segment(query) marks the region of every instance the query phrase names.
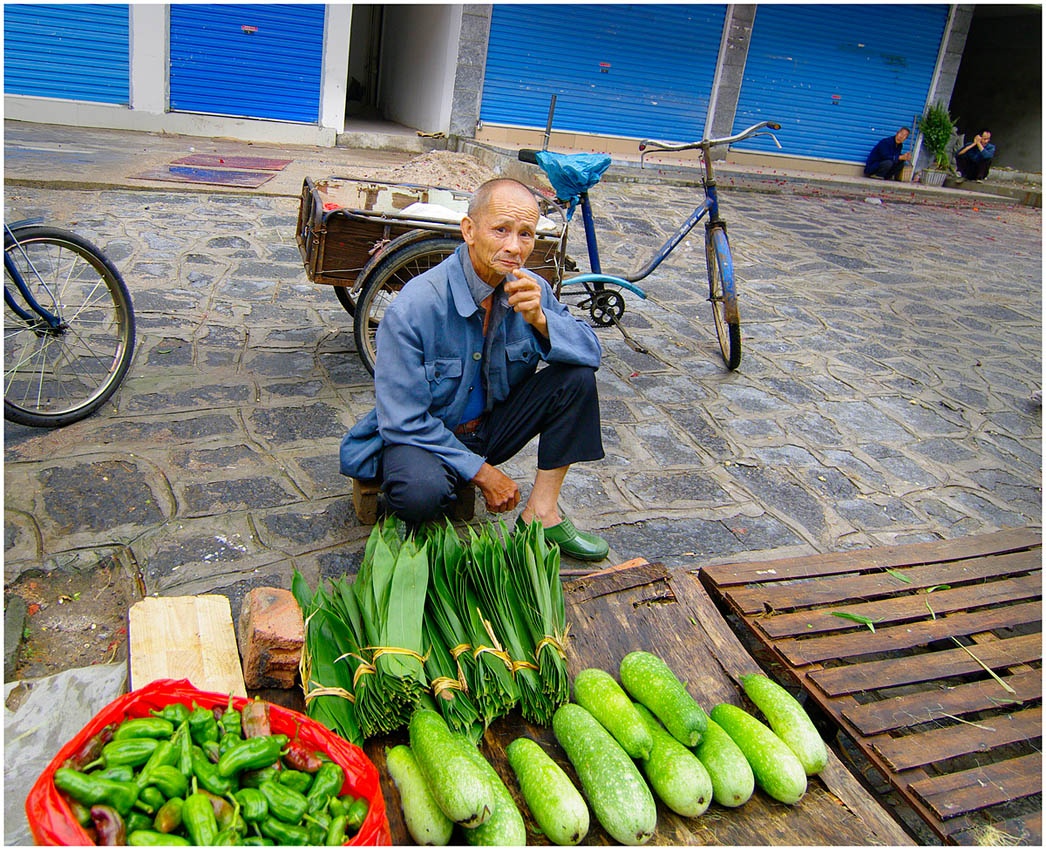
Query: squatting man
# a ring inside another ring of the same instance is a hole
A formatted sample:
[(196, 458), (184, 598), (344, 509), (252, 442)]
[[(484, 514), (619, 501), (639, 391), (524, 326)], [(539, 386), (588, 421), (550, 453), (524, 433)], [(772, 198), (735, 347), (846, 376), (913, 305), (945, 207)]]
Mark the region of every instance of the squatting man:
[(518, 485), (497, 467), (539, 435), (537, 469), (530, 497), (517, 518), (517, 526), (540, 519), (546, 539), (574, 558), (597, 561), (607, 557), (608, 544), (596, 535), (580, 531), (557, 510), (560, 489), (571, 464), (603, 458), (595, 374), (601, 359), (600, 343), (589, 325), (571, 316), (545, 281), (523, 268), (535, 245), (540, 212), (531, 190), (515, 180), (500, 178), (484, 183), (474, 195), (460, 226), (464, 242), (448, 259), (408, 282), (381, 319), (376, 337), (375, 406), (341, 441), (341, 473), (357, 478), (381, 478), (388, 508), (413, 526), (437, 518), (452, 506), (457, 486), (470, 481), (479, 488), (491, 513), (514, 511), (521, 499)]

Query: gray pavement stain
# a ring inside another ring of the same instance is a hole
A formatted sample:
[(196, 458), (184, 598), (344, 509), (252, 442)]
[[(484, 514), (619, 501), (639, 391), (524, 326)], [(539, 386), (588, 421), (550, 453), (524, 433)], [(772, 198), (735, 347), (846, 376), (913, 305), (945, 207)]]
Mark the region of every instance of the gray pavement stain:
[[(643, 285), (648, 301), (627, 294), (623, 324), (652, 355), (636, 354), (613, 327), (596, 330), (606, 350), (599, 378), (606, 460), (577, 467), (567, 479), (561, 504), (579, 526), (605, 533), (617, 561), (637, 557), (691, 565), (758, 555), (762, 558), (954, 537), (1041, 522), (1041, 408), (1028, 400), (1041, 383), (1041, 214), (1029, 208), (967, 209), (885, 203), (875, 206), (844, 199), (723, 192), (739, 283), (744, 359), (735, 374), (722, 368), (707, 301), (701, 228), (697, 229)], [(116, 258), (134, 297), (139, 333), (137, 357), (116, 401), (86, 421), (52, 432), (5, 426), (5, 584), (29, 568), (51, 568), (130, 548), (148, 593), (226, 592), (235, 608), (251, 585), (288, 583), (295, 567), (311, 582), (357, 568), (367, 532), (352, 513), (349, 481), (338, 474), (338, 444), (344, 432), (373, 402), (372, 384), (353, 347), (352, 321), (328, 288), (308, 282), (295, 247), (296, 199), (284, 197), (120, 190), (77, 191), (8, 186), (8, 217), (38, 214), (80, 231)], [(605, 270), (633, 269), (692, 209), (694, 190), (665, 185), (605, 184), (592, 191)], [(505, 467), (527, 492), (537, 456), (532, 445)], [(587, 260), (579, 225), (571, 231), (569, 253), (585, 268)]]

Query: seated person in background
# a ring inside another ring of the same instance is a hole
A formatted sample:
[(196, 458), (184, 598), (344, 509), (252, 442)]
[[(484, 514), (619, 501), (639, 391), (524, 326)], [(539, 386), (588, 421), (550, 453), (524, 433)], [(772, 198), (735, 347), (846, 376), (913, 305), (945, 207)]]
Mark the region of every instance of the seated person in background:
[(973, 180), (982, 180), (986, 178), (996, 149), (995, 145), (990, 142), (991, 132), (984, 128), (974, 138), (973, 142), (963, 147), (958, 151), (956, 159), (958, 168), (963, 177)]
[(902, 153), (903, 144), (910, 134), (909, 128), (901, 127), (894, 136), (884, 138), (874, 147), (868, 156), (864, 170), (864, 176), (886, 179), (899, 179), (905, 162), (911, 159), (910, 153)]
[(563, 553), (582, 560), (603, 560), (609, 545), (598, 536), (577, 530), (557, 509), (559, 491), (570, 464), (603, 458), (595, 372), (601, 360), (601, 346), (591, 327), (570, 315), (545, 281), (522, 268), (535, 246), (539, 209), (529, 188), (514, 180), (501, 178), (486, 182), (475, 192), (461, 226), (464, 243), (442, 263), (408, 282), (379, 322), (374, 376), (376, 407), (347, 434), (341, 445), (341, 472), (356, 478), (382, 477), (387, 507), (415, 527), (448, 511), (459, 483), (471, 481), (482, 491), (488, 510), (499, 513), (513, 510), (521, 499), (518, 485), (498, 468), (538, 434), (537, 471), (528, 500), (516, 522), (541, 521), (547, 541), (557, 543)]

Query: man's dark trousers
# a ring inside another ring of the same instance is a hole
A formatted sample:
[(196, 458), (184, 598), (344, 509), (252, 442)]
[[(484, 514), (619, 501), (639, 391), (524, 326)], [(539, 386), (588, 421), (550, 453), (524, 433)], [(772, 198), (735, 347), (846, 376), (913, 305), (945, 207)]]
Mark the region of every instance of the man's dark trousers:
[(865, 170), (865, 176), (871, 177), (876, 176), (885, 179), (897, 179), (903, 168), (904, 162), (900, 160), (881, 160), (870, 168)]
[[(594, 368), (553, 363), (539, 370), (513, 389), (508, 398), (493, 407), (483, 418), (476, 431), (458, 436), (463, 444), (495, 466), (514, 456), (536, 435), (540, 434), (538, 449), (538, 469), (547, 470), (557, 469), (574, 463), (601, 459), (604, 455), (601, 438), (598, 399)], [(457, 473), (436, 454), (420, 447), (398, 444), (385, 447), (382, 460), (383, 488), (388, 509), (409, 523), (416, 524), (438, 517), (452, 506), (455, 488), (463, 483)]]

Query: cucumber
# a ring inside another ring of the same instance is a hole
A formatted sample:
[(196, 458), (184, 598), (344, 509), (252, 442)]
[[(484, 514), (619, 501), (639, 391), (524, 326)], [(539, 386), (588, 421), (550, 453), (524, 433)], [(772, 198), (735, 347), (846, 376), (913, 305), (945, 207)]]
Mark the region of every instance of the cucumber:
[(652, 788), (666, 805), (678, 814), (688, 817), (698, 816), (707, 809), (712, 799), (713, 789), (710, 778), (705, 768), (692, 752), (681, 744), (661, 726), (651, 713), (639, 704), (635, 708), (647, 726), (653, 741), (650, 757), (642, 760), (642, 766)]
[(635, 709), (632, 702), (613, 678), (606, 672), (597, 668), (589, 668), (578, 673), (574, 680), (574, 694), (576, 703), (583, 707), (598, 720), (633, 759), (645, 759), (649, 757), (654, 742), (646, 725)]
[(725, 731), (714, 720), (709, 719), (705, 732), (699, 745), (695, 750), (695, 754), (705, 767), (711, 779), (714, 801), (725, 807), (738, 807), (748, 801), (754, 792), (754, 774), (744, 754)]
[(457, 735), (463, 750), (475, 768), (484, 778), (490, 788), (494, 798), (494, 804), (491, 816), (481, 825), (464, 831), (465, 842), (471, 846), (524, 846), (526, 842), (526, 829), (521, 815), (513, 797), (495, 770), (468, 738), (463, 735)]
[(711, 719), (718, 723), (743, 752), (752, 769), (756, 782), (770, 796), (786, 804), (795, 804), (801, 799), (807, 789), (807, 777), (802, 765), (788, 746), (776, 736), (770, 728), (737, 706), (726, 704), (719, 704), (712, 709)]
[(419, 709), (413, 715), (408, 726), (410, 748), (427, 783), (432, 796), (439, 807), (450, 820), (467, 827), (478, 827), (489, 818), (494, 808), (494, 796), (486, 777), (476, 767), (460, 739), (453, 735), (441, 715), (429, 709)]
[(664, 661), (651, 653), (636, 650), (623, 657), (620, 666), (621, 683), (635, 701), (640, 703), (650, 710), (676, 739), (685, 746), (692, 747), (698, 744), (707, 724), (708, 717)]
[(568, 703), (558, 708), (553, 717), (553, 730), (557, 740), (574, 766), (593, 812), (606, 831), (619, 843), (629, 845), (643, 844), (652, 837), (657, 821), (656, 805), (649, 789), (632, 760), (607, 731), (582, 706)]
[(576, 845), (586, 836), (590, 823), (588, 807), (571, 780), (539, 744), (529, 738), (518, 738), (507, 745), (506, 755), (519, 783), (522, 794), (535, 820), (548, 839), (558, 845)]
[(412, 751), (403, 744), (386, 750), (386, 765), (389, 774), (398, 789), (405, 822), (408, 830), (415, 842), (420, 845), (443, 846), (448, 845), (454, 826), (434, 801)]
[(766, 718), (771, 729), (785, 742), (798, 758), (808, 776), (816, 775), (825, 768), (828, 758), (827, 747), (801, 704), (785, 689), (765, 676), (758, 674), (752, 674), (741, 677), (741, 683), (747, 695)]

